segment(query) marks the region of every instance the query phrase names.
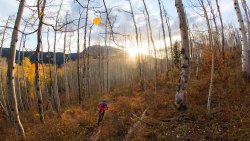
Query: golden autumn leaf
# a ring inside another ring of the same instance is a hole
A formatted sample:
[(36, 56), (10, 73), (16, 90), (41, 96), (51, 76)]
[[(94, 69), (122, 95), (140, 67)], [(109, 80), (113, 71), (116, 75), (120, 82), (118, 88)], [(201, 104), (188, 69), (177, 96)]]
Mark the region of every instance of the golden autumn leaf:
[(39, 14), (40, 17), (44, 15), (43, 11), (42, 13), (41, 11)]

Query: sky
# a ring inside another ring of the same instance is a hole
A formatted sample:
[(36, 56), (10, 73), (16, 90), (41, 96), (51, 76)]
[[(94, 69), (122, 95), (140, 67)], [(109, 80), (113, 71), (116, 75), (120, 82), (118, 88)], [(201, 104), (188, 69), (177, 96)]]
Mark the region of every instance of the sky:
[[(115, 16), (114, 31), (122, 34), (131, 36), (127, 36), (127, 46), (135, 46), (134, 40), (135, 38), (135, 32), (131, 15), (125, 12), (121, 12), (121, 9), (128, 11), (130, 10), (129, 4), (127, 0), (105, 0), (107, 4), (108, 9), (113, 8), (111, 14), (113, 21)], [(157, 48), (161, 48), (163, 44), (160, 15), (159, 14), (159, 6), (157, 0), (145, 0), (149, 11), (150, 16), (150, 20), (153, 32), (153, 37), (156, 43)], [(183, 0), (185, 8), (189, 23), (191, 27), (195, 26), (199, 29), (202, 30), (206, 29), (205, 24), (205, 19), (196, 13), (203, 13), (197, 8), (193, 8), (192, 4), (196, 5), (197, 1), (195, 0)], [(175, 6), (175, 0), (162, 0), (163, 3), (170, 17), (170, 23), (174, 41), (180, 41), (179, 24), (178, 17)], [(131, 0), (135, 15), (136, 22), (141, 31), (143, 43), (142, 46), (146, 48), (147, 44), (147, 38), (146, 25), (144, 16), (142, 12), (144, 8), (142, 0)], [(0, 25), (4, 26), (4, 21), (10, 16), (15, 17), (18, 7), (19, 3), (17, 0), (0, 0)], [(237, 28), (238, 26), (233, 4), (233, 0), (219, 0), (223, 21), (225, 23), (233, 23)], [(65, 14), (67, 10), (70, 15), (70, 19), (79, 19), (79, 11), (83, 10), (75, 0), (64, 0), (60, 16), (62, 23), (64, 20)], [(47, 4), (51, 7), (46, 7), (45, 12), (45, 23), (55, 24), (56, 11), (60, 8), (57, 6), (61, 0), (47, 0)], [(91, 45), (104, 43), (103, 34), (99, 33), (104, 33), (105, 27), (101, 25), (94, 25), (93, 28)], [(27, 37), (27, 49), (31, 50), (35, 50), (36, 46), (36, 34), (32, 34)], [(58, 33), (56, 44), (57, 51), (62, 51), (63, 47), (63, 37), (64, 33)], [(104, 11), (102, 0), (92, 0), (89, 7), (101, 7), (97, 10)], [(48, 47), (47, 42), (47, 28), (49, 27), (44, 26), (43, 31), (43, 49), (46, 51)], [(76, 53), (76, 32), (71, 34), (72, 35), (72, 39), (71, 43), (66, 42), (71, 45), (71, 51)], [(32, 8), (25, 8), (24, 15), (24, 20), (30, 17), (32, 13), (32, 9), (36, 9), (31, 7)], [(95, 11), (89, 11), (89, 22), (92, 22), (92, 18), (100, 16)], [(120, 45), (126, 44), (121, 40), (124, 40), (124, 36), (116, 35), (116, 42)], [(50, 29), (49, 37), (49, 41), (52, 47), (54, 42), (54, 32)], [(33, 6), (35, 5), (34, 0), (26, 0), (26, 5)], [(80, 37), (81, 49), (83, 42), (83, 29), (80, 32)], [(4, 43), (4, 47), (8, 47), (10, 42), (8, 38)], [(86, 5), (86, 0), (79, 0), (82, 5)], [(166, 41), (169, 46), (169, 37), (167, 35)], [(84, 18), (81, 22), (81, 26), (85, 25), (84, 24)], [(72, 28), (76, 27), (77, 22), (74, 23)], [(8, 29), (8, 37), (12, 31)], [(24, 27), (24, 24), (21, 25), (21, 31)], [(85, 18), (85, 11), (82, 17)], [(111, 43), (112, 47), (116, 44)], [(19, 33), (19, 42), (21, 36)], [(32, 28), (27, 30), (32, 31)], [(250, 3), (248, 0), (248, 6)], [(216, 8), (214, 4), (213, 2), (214, 8)], [(103, 24), (105, 21), (102, 20)], [(211, 0), (214, 2), (216, 0)]]

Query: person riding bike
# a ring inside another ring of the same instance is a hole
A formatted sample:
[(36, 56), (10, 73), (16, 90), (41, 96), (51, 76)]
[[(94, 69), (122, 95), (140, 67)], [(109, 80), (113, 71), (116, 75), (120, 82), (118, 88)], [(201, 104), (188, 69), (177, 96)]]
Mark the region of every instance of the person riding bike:
[(109, 109), (108, 108), (108, 105), (106, 101), (106, 99), (103, 99), (98, 105), (99, 111), (99, 115), (98, 124), (99, 126), (99, 123), (103, 120), (105, 112), (105, 110)]

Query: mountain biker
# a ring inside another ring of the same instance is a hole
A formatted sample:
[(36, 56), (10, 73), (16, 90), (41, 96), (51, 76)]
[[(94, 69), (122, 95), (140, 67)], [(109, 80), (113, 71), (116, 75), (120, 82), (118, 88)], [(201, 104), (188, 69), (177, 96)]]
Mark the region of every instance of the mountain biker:
[(105, 114), (105, 110), (109, 109), (108, 108), (107, 101), (108, 100), (104, 99), (98, 104), (99, 109), (99, 113), (103, 111)]
[(103, 119), (105, 112), (105, 110), (109, 109), (108, 108), (107, 104), (106, 99), (103, 99), (98, 105), (99, 109), (99, 113), (98, 126), (99, 124)]

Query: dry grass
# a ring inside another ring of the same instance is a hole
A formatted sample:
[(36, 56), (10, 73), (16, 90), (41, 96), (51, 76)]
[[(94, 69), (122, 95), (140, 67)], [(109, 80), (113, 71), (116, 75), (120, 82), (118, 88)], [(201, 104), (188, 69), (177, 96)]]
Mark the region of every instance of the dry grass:
[[(206, 61), (201, 67), (198, 81), (195, 77), (195, 73), (192, 74), (186, 93), (186, 101), (188, 108), (185, 113), (179, 113), (175, 110), (174, 103), (174, 98), (179, 71), (175, 70), (173, 75), (175, 79), (174, 82), (164, 80), (163, 75), (158, 78), (157, 94), (154, 94), (154, 88), (152, 83), (147, 83), (147, 91), (143, 93), (139, 88), (139, 83), (132, 87), (128, 85), (123, 88), (119, 88), (112, 90), (112, 92), (105, 96), (109, 103), (109, 109), (106, 113), (104, 121), (100, 126), (101, 130), (99, 136), (99, 140), (112, 141), (122, 140), (125, 136), (130, 128), (136, 123), (144, 110), (149, 108), (145, 118), (141, 124), (140, 129), (136, 131), (132, 140), (143, 140), (147, 141), (158, 140), (239, 140), (250, 140), (250, 90), (249, 83), (242, 79), (241, 68), (239, 59), (235, 59), (240, 53), (231, 54), (227, 52), (226, 54), (227, 58), (226, 61), (217, 61), (216, 65), (213, 91), (212, 96), (212, 111), (210, 115), (207, 114), (206, 107), (210, 74), (210, 61)], [(97, 131), (96, 125), (98, 113), (97, 108), (97, 103), (103, 98), (100, 96), (91, 98), (83, 108), (77, 106), (67, 107), (62, 111), (62, 119), (50, 118), (46, 112), (46, 122), (44, 125), (39, 122), (39, 116), (35, 113), (22, 113), (21, 117), (26, 131), (28, 140), (35, 141), (58, 140), (89, 140), (92, 135)], [(11, 127), (0, 117), (0, 140), (17, 140), (15, 130)], [(170, 122), (162, 122), (163, 119), (170, 119)], [(192, 71), (195, 72), (195, 64)], [(208, 52), (207, 60), (210, 57)], [(54, 113), (54, 117), (57, 115)]]

